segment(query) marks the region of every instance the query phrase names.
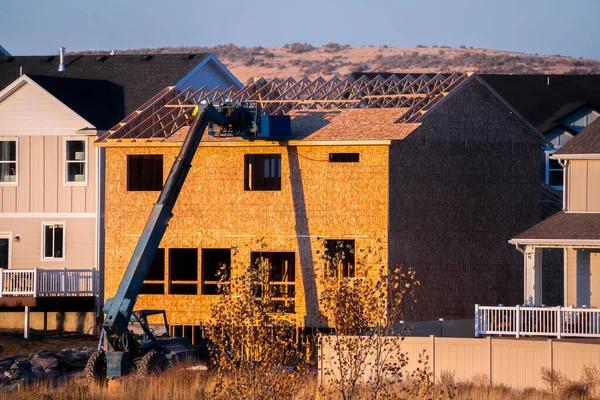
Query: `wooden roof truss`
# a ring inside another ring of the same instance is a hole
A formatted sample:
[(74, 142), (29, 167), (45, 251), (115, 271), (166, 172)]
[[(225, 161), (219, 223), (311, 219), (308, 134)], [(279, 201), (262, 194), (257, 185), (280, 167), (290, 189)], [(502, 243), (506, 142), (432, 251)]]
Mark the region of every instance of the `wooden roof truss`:
[(449, 93), (467, 79), (468, 74), (436, 75), (421, 75), (416, 77), (409, 74), (401, 78), (393, 75), (386, 79), (379, 75), (372, 79), (362, 76), (358, 78), (349, 77), (341, 78), (335, 76), (328, 80), (321, 77), (312, 80), (306, 77), (296, 80), (292, 78), (281, 80), (276, 78), (269, 80), (261, 78), (239, 90), (232, 86), (226, 89), (220, 87), (210, 88), (203, 87), (198, 90), (190, 88), (183, 90), (173, 87), (166, 88), (100, 138), (99, 141), (142, 140), (164, 140), (182, 127), (189, 125), (191, 111), (194, 106), (208, 102), (229, 101), (254, 101), (258, 103), (258, 108), (262, 114), (285, 114), (295, 111), (311, 111), (362, 108), (401, 108), (407, 110), (396, 122), (401, 123), (418, 122), (423, 115)]

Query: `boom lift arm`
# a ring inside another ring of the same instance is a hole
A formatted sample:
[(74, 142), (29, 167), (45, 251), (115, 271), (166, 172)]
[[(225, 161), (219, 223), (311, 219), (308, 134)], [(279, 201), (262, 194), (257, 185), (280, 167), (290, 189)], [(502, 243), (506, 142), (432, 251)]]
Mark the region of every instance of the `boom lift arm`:
[(238, 103), (226, 103), (219, 105), (222, 113), (211, 104), (201, 105), (196, 108), (193, 113), (195, 117), (188, 134), (172, 167), (157, 202), (154, 205), (116, 294), (114, 298), (107, 300), (104, 309), (106, 316), (103, 326), (107, 339), (109, 351), (128, 352), (135, 341), (128, 329), (134, 306), (161, 240), (173, 215), (173, 209), (191, 166), (191, 162), (199, 145), (205, 130), (211, 122), (218, 126), (217, 130), (221, 133), (225, 132), (238, 136), (245, 136), (254, 135), (258, 132), (256, 112), (252, 113), (249, 108)]

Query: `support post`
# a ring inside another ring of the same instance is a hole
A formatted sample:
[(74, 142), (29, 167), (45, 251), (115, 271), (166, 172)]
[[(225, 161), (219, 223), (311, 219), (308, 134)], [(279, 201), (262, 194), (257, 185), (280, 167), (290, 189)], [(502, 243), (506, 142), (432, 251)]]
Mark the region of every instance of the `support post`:
[(479, 311), (479, 304), (475, 304), (475, 316), (474, 320), (475, 326), (475, 337), (479, 337), (480, 336), (479, 329), (479, 322), (480, 318)]
[(63, 296), (65, 296), (66, 298), (67, 292), (67, 270), (66, 268), (63, 268), (62, 273), (62, 290)]
[(559, 306), (557, 308), (556, 314), (557, 312), (556, 319), (556, 325), (557, 339), (561, 339), (562, 337), (562, 308), (563, 307)]
[(30, 340), (30, 308), (29, 306), (25, 306), (24, 317), (24, 339), (28, 340), (29, 338)]
[(37, 267), (35, 269), (34, 267), (33, 286), (33, 295), (34, 297), (38, 297), (39, 290), (38, 289), (39, 282), (38, 281), (39, 271)]
[(524, 304), (534, 306), (538, 306), (542, 305), (542, 249), (530, 246), (527, 246), (524, 255)]
[(3, 280), (4, 278), (4, 274), (3, 270), (0, 269), (0, 297), (1, 299), (4, 288), (4, 284)]
[(520, 313), (520, 307), (518, 304), (516, 307), (516, 313), (515, 320), (516, 328), (515, 326), (516, 336), (518, 338), (520, 338), (521, 318)]

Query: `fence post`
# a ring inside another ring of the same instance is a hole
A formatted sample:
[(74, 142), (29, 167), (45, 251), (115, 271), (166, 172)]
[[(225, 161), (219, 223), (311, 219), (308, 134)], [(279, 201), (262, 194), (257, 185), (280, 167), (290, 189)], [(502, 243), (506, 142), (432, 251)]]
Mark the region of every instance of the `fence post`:
[(562, 311), (561, 306), (558, 306), (557, 309), (556, 324), (557, 338), (560, 339), (562, 338)]
[(480, 319), (479, 312), (479, 304), (475, 304), (475, 316), (474, 320), (475, 326), (475, 337), (479, 337), (480, 336), (479, 331), (479, 317)]
[(436, 383), (435, 360), (435, 335), (430, 335), (430, 340), (431, 354), (430, 358), (431, 362), (432, 379), (434, 386)]
[(516, 307), (516, 315), (515, 319), (516, 325), (516, 338), (520, 338), (520, 324), (521, 320), (520, 311), (520, 307), (518, 304)]
[(30, 308), (29, 306), (25, 306), (24, 313), (24, 339), (28, 340), (29, 338), (30, 340)]
[(36, 268), (34, 268), (33, 285), (33, 295), (34, 297), (38, 297), (39, 290), (38, 289), (38, 284), (39, 286), (38, 278), (39, 270), (36, 266)]

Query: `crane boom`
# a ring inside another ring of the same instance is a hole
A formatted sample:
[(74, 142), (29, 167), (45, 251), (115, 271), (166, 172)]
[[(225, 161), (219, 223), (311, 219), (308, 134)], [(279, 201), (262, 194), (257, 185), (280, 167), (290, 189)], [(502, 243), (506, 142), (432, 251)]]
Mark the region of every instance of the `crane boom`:
[(244, 134), (256, 133), (255, 119), (249, 118), (245, 114), (245, 108), (238, 105), (233, 108), (229, 102), (229, 109), (235, 109), (236, 113), (229, 112), (221, 113), (211, 104), (200, 105), (193, 113), (197, 113), (178, 155), (169, 173), (157, 202), (155, 203), (114, 298), (107, 300), (104, 309), (106, 316), (103, 326), (111, 350), (128, 351), (128, 327), (135, 303), (159, 245), (164, 235), (170, 220), (173, 215), (172, 211), (190, 169), (192, 160), (199, 145), (205, 130), (210, 122), (222, 127), (231, 126), (240, 136)]

